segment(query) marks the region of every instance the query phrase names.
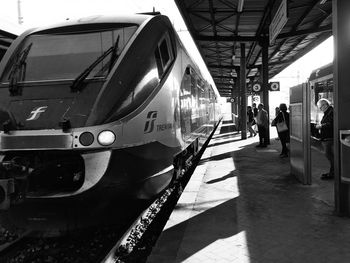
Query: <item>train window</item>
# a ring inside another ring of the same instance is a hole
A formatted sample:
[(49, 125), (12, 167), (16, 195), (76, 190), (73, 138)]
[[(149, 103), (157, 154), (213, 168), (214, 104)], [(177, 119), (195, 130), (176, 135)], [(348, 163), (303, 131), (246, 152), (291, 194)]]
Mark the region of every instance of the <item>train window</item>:
[(163, 68), (161, 60), (160, 53), (158, 48), (156, 48), (155, 52), (155, 56), (158, 70), (159, 78), (161, 78), (161, 75), (162, 77), (164, 70), (163, 72)]
[(160, 50), (162, 61), (163, 62), (163, 66), (167, 64), (168, 63), (170, 58), (167, 44), (165, 40), (163, 40), (159, 48)]
[(22, 75), (18, 81), (34, 81), (74, 79), (99, 58), (104, 55), (107, 50), (114, 46), (116, 47), (113, 56), (111, 52), (102, 59), (93, 69), (87, 78), (105, 77), (108, 73), (111, 66), (136, 30), (137, 25), (121, 25), (117, 24), (114, 28), (89, 31), (63, 32), (47, 32), (34, 34), (29, 36), (24, 40), (19, 49), (9, 62), (3, 75), (0, 82), (8, 82), (14, 69), (15, 65), (21, 64), (17, 75)]
[(159, 43), (155, 51), (155, 56), (157, 64), (159, 76), (161, 78), (163, 74), (167, 69), (171, 63), (173, 59), (173, 55), (172, 51), (170, 38), (168, 33), (166, 33), (164, 37)]

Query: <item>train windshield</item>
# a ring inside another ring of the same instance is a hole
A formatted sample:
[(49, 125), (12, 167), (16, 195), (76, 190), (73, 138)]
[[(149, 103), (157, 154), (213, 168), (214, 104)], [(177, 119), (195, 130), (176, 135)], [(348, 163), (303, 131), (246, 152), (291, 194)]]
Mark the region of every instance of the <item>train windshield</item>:
[[(138, 27), (134, 25), (123, 26), (112, 29), (100, 31), (84, 32), (55, 33), (35, 34), (29, 36), (24, 40), (19, 49), (12, 57), (1, 79), (2, 84), (9, 82), (16, 76), (16, 82), (23, 82), (53, 80), (70, 80), (74, 79), (91, 65), (99, 61), (89, 73), (86, 79), (106, 77), (112, 65)], [(112, 49), (113, 52), (107, 52)]]

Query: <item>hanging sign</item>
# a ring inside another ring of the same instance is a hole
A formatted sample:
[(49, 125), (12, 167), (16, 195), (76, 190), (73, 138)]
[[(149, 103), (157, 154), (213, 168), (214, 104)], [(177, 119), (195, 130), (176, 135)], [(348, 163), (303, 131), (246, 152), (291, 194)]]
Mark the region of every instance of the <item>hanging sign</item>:
[(269, 90), (272, 91), (280, 91), (280, 83), (278, 82), (270, 82), (269, 85)]
[(280, 5), (272, 20), (272, 21), (269, 26), (269, 39), (270, 45), (273, 45), (275, 41), (276, 38), (283, 28), (287, 22), (288, 18), (287, 13), (287, 0), (282, 0)]
[(261, 84), (259, 83), (255, 83), (252, 88), (254, 92), (260, 92), (261, 90)]

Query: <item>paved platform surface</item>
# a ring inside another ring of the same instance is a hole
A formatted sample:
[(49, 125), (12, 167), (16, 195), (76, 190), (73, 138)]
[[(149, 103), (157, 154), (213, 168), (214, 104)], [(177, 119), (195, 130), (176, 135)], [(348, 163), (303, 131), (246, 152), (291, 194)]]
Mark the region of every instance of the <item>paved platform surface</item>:
[(233, 133), (221, 134), (215, 136), (204, 153), (201, 160), (170, 218), (147, 261), (148, 263), (173, 262), (203, 263), (210, 262), (253, 263), (345, 263), (350, 262), (350, 218), (344, 218), (334, 215), (333, 181), (321, 181), (318, 176), (328, 169), (327, 160), (319, 151), (312, 150), (312, 164), (313, 182), (311, 186), (302, 185), (290, 173), (289, 159), (279, 157), (281, 147), (279, 141), (275, 139), (272, 130), (271, 144), (268, 148), (257, 150), (255, 146), (259, 136), (242, 141), (240, 134)]

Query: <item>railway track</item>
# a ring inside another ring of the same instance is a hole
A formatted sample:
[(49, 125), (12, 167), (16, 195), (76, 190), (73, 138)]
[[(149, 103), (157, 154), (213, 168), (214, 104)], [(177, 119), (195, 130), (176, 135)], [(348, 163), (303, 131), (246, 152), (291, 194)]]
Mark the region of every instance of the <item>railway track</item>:
[(48, 237), (40, 236), (40, 233), (28, 232), (14, 238), (0, 247), (0, 262), (13, 263), (31, 263), (48, 262), (52, 263), (91, 262), (103, 262), (107, 263), (116, 262), (141, 262), (144, 257), (150, 252), (150, 247), (158, 234), (156, 234), (158, 227), (158, 233), (163, 228), (158, 225), (164, 216), (169, 214), (178, 197), (179, 184), (173, 185), (167, 189), (150, 205), (140, 213), (137, 217), (133, 219), (133, 223), (124, 226), (118, 225), (111, 227), (99, 227), (86, 229), (58, 237)]
[[(186, 160), (187, 165), (186, 170), (182, 170), (180, 178), (171, 183), (167, 189), (165, 190), (152, 202), (139, 201), (133, 200), (133, 203), (125, 203), (125, 207), (118, 207), (124, 218), (117, 223), (111, 226), (105, 226), (93, 227), (70, 232), (58, 237), (43, 236), (40, 232), (33, 232), (29, 231), (18, 233), (0, 229), (0, 241), (3, 240), (2, 246), (0, 242), (0, 262), (9, 263), (39, 263), (43, 262), (52, 263), (78, 263), (82, 262), (86, 263), (93, 262), (109, 263), (120, 262), (145, 262), (174, 207), (184, 188), (191, 176), (196, 166), (201, 155), (201, 152), (195, 159)], [(126, 216), (126, 209), (130, 209), (130, 207), (136, 208), (131, 211)]]

